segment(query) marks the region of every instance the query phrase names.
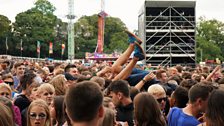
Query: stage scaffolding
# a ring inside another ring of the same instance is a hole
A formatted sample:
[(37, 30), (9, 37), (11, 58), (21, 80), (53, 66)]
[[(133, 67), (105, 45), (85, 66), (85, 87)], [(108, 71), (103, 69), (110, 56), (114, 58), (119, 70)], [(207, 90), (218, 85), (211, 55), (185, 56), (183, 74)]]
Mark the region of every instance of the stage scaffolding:
[(139, 13), (138, 21), (139, 27), (139, 34), (140, 38), (144, 41), (143, 46), (146, 53), (146, 58), (145, 62), (153, 65), (172, 66), (179, 64), (186, 66), (186, 65), (191, 66), (195, 66), (196, 60), (195, 50), (196, 46), (195, 36), (196, 30), (196, 20), (195, 9), (196, 1), (194, 0), (188, 1), (190, 0), (146, 0), (143, 5)]

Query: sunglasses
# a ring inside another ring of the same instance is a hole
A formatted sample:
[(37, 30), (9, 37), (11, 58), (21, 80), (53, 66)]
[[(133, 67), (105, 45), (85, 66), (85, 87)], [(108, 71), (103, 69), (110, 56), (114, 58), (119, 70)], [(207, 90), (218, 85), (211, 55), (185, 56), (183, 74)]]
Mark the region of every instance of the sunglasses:
[(1, 96), (9, 96), (10, 94), (5, 92), (1, 92), (3, 93), (0, 93)]
[(53, 92), (48, 92), (43, 94), (44, 96), (53, 95)]
[(5, 83), (10, 85), (14, 85), (14, 82), (9, 82), (5, 81)]
[(167, 97), (163, 97), (165, 98), (161, 98), (157, 99), (158, 103), (162, 103), (160, 102), (165, 101), (167, 100)]
[(46, 118), (46, 114), (42, 113), (38, 114), (34, 113), (30, 113), (30, 115), (29, 115), (31, 119), (37, 119), (37, 117), (40, 119), (45, 119)]

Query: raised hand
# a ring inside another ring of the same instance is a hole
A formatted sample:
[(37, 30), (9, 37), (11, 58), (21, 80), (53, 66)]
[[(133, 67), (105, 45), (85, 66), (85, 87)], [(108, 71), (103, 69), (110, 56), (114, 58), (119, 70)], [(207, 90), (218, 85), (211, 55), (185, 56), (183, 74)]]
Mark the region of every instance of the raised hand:
[(152, 73), (147, 74), (144, 78), (145, 81), (149, 81), (157, 77), (156, 76), (156, 75), (151, 72)]

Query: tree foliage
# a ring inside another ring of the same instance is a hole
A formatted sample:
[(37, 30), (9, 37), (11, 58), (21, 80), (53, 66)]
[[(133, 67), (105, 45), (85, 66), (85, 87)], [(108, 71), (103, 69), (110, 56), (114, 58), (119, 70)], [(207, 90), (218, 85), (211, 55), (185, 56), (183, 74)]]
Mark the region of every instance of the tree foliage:
[(6, 16), (2, 15), (0, 15), (0, 53), (7, 53), (6, 46), (6, 38), (8, 42), (8, 45), (13, 45), (9, 43), (10, 41), (10, 37), (8, 37), (12, 34), (10, 34), (11, 30), (11, 22)]
[(222, 60), (224, 59), (224, 54), (221, 52), (224, 52), (224, 23), (216, 20), (215, 19), (211, 20), (205, 20), (205, 18), (200, 18), (200, 21), (197, 26), (197, 34), (196, 38), (197, 44), (197, 50), (196, 48), (198, 58), (201, 57), (201, 50), (202, 52), (202, 58), (203, 60), (208, 59), (213, 59), (218, 58)]
[[(41, 49), (41, 58), (49, 57), (49, 42), (53, 42), (53, 55), (50, 55), (50, 57), (59, 59), (61, 56), (61, 47), (62, 43), (66, 45), (64, 57), (65, 59), (67, 56), (67, 23), (63, 22), (59, 19), (53, 14), (56, 9), (49, 1), (45, 0), (37, 0), (34, 7), (27, 10), (16, 15), (15, 21), (12, 25), (12, 30), (10, 26), (11, 23), (6, 16), (0, 15), (0, 39), (1, 45), (5, 43), (6, 37), (7, 35), (8, 45), (9, 47), (8, 54), (20, 56), (18, 55), (23, 54), (23, 56), (36, 57), (38, 56), (36, 51), (37, 47), (37, 41), (40, 41)], [(74, 23), (75, 48), (75, 52), (76, 58), (84, 58), (85, 52), (89, 52), (93, 53), (95, 50), (97, 45), (98, 31), (98, 15), (97, 14), (90, 16), (84, 16), (78, 19), (78, 21)], [(104, 50), (105, 53), (111, 53), (115, 51), (121, 52), (126, 49), (128, 45), (127, 40), (127, 34), (123, 30), (127, 29), (124, 23), (118, 18), (110, 17), (106, 17), (105, 20)], [(6, 53), (1, 49), (6, 47), (4, 46), (0, 46), (0, 54)], [(21, 43), (22, 42), (23, 49), (21, 52)]]
[[(77, 54), (84, 54), (84, 52), (92, 52), (92, 54), (95, 50), (97, 45), (98, 29), (98, 17), (97, 15), (93, 15), (91, 16), (84, 16), (79, 19), (75, 24), (74, 26), (75, 32), (75, 38)], [(118, 18), (110, 17), (106, 17), (105, 21), (105, 25), (104, 44), (104, 52), (109, 53), (111, 53), (115, 51), (124, 51), (124, 49), (126, 49), (128, 45), (127, 42), (127, 34), (123, 33), (126, 28), (125, 24)], [(84, 58), (84, 55), (78, 55), (82, 57), (79, 58)], [(88, 46), (88, 51), (87, 49)]]
[(20, 42), (19, 44), (18, 42), (23, 41), (23, 46), (24, 52), (28, 52), (29, 53), (24, 53), (25, 56), (30, 56), (35, 57), (37, 56), (36, 49), (36, 45), (37, 41), (41, 41), (41, 56), (43, 57), (47, 57), (48, 55), (48, 46), (50, 41), (53, 42), (56, 35), (56, 28), (57, 18), (53, 13), (54, 9), (55, 11), (55, 7), (45, 0), (38, 0), (35, 4), (36, 6), (24, 12), (20, 13), (16, 16), (16, 20), (14, 24), (14, 30), (15, 40), (17, 43), (17, 46), (20, 46)]
[(11, 21), (5, 16), (4, 15), (0, 15), (0, 36), (1, 36), (6, 33), (10, 31), (10, 25)]
[(39, 0), (35, 3), (35, 7), (34, 8), (40, 11), (44, 14), (48, 14), (53, 15), (53, 13), (56, 9), (49, 1), (45, 0)]

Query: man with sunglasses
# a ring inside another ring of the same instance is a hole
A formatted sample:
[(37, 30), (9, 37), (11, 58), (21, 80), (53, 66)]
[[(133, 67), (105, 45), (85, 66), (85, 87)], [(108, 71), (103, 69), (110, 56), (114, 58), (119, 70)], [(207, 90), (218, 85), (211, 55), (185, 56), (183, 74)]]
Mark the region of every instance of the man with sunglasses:
[(148, 93), (152, 95), (158, 102), (160, 106), (161, 111), (164, 111), (167, 99), (165, 90), (164, 89), (161, 85), (157, 84), (153, 84), (155, 85), (151, 85), (148, 89)]
[(164, 120), (166, 120), (165, 107), (167, 103), (167, 98), (166, 93), (163, 87), (159, 84), (153, 84), (155, 85), (151, 85), (148, 89), (148, 93), (152, 95), (157, 101), (160, 107), (161, 112), (163, 116)]

